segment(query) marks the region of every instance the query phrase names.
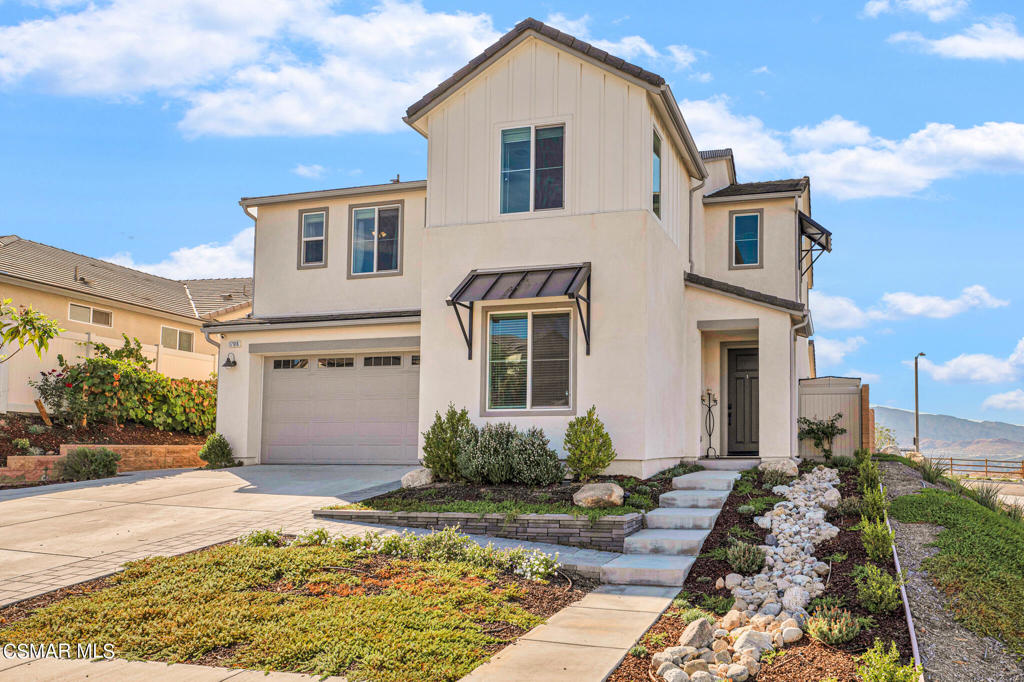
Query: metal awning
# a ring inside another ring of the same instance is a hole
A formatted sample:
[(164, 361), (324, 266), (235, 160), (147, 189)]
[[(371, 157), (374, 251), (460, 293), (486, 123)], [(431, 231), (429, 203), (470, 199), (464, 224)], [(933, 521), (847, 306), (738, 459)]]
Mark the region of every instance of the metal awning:
[(824, 252), (832, 252), (832, 233), (806, 214), (798, 211), (801, 236), (806, 237), (811, 243), (808, 248), (801, 247), (801, 262), (806, 256), (811, 255), (811, 261), (802, 269), (801, 276), (807, 272)]
[[(453, 307), (461, 330), (468, 347), (468, 357), (472, 360), (473, 310), (475, 302), (564, 296), (575, 301), (586, 345), (586, 354), (590, 354), (591, 263), (587, 262), (563, 265), (482, 270), (472, 270), (446, 300), (447, 305)], [(467, 310), (468, 318), (464, 324), (459, 308)]]

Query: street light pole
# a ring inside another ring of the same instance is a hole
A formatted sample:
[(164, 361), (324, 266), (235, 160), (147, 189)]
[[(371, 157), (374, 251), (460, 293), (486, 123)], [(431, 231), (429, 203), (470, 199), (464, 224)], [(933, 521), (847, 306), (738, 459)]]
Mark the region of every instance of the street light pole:
[(919, 352), (914, 359), (914, 377), (915, 399), (914, 421), (915, 425), (914, 446), (916, 452), (920, 453), (919, 411), (919, 392), (918, 369), (918, 362), (919, 358), (925, 356), (925, 352)]

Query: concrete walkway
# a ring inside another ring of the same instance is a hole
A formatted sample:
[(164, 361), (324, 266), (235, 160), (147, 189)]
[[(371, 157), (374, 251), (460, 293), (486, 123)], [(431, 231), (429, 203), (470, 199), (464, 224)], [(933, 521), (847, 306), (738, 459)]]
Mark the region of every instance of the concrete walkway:
[(0, 680), (35, 682), (76, 682), (85, 680), (111, 682), (147, 680), (145, 682), (220, 682), (226, 680), (233, 682), (312, 682), (323, 679), (329, 682), (346, 682), (346, 677), (325, 677), (277, 672), (267, 674), (261, 671), (256, 671), (192, 665), (151, 662), (127, 661), (117, 659), (96, 661), (82, 660), (50, 659), (16, 660), (0, 658)]
[(115, 572), (127, 561), (154, 555), (173, 555), (233, 539), (252, 528), (314, 528), (309, 508), (360, 500), (399, 486), (400, 477), (413, 467), (389, 466), (308, 466), (268, 465), (216, 470), (172, 470), (137, 472), (97, 481), (0, 491), (0, 606)]

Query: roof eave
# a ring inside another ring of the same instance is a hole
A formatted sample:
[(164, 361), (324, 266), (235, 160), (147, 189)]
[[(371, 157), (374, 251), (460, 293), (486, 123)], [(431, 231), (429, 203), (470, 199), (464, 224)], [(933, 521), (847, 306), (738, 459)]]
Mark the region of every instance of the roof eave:
[(707, 204), (740, 202), (747, 201), (778, 199), (798, 197), (802, 195), (804, 191), (799, 191), (773, 192), (767, 193), (730, 195), (718, 197), (709, 196), (703, 198), (703, 203)]
[(425, 190), (427, 182), (426, 180), (416, 180), (355, 187), (342, 188), (285, 194), (254, 197), (242, 197), (238, 203), (244, 208), (291, 202), (359, 196), (393, 192)]

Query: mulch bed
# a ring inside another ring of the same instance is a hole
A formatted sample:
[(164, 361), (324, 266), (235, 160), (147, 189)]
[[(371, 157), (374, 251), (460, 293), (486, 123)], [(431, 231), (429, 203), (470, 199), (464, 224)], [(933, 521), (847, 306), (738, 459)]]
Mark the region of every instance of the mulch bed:
[(40, 448), (46, 453), (58, 453), (61, 444), (82, 443), (140, 445), (203, 444), (206, 436), (159, 430), (152, 427), (135, 424), (116, 425), (110, 424), (96, 424), (84, 429), (80, 428), (71, 429), (56, 425), (38, 434), (29, 432), (29, 425), (43, 426), (42, 420), (35, 416), (9, 414), (0, 419), (0, 466), (5, 466), (7, 457), (26, 454), (11, 443), (12, 439), (27, 438), (32, 446)]
[[(872, 616), (877, 623), (877, 627), (861, 632), (856, 639), (841, 645), (825, 645), (806, 636), (796, 644), (786, 646), (782, 655), (763, 665), (757, 678), (759, 682), (804, 682), (833, 677), (839, 682), (858, 682), (855, 657), (871, 647), (876, 636), (886, 642), (894, 641), (905, 663), (912, 659), (909, 631), (902, 607), (890, 614), (871, 614), (859, 606), (851, 571), (856, 566), (869, 562), (858, 531), (849, 530), (859, 522), (859, 518), (829, 519), (840, 531), (836, 538), (816, 545), (815, 556), (824, 562), (833, 553), (844, 552), (848, 555), (843, 562), (833, 563), (824, 594), (845, 598), (845, 608), (856, 616)], [(739, 514), (736, 510), (750, 498), (772, 494), (760, 488), (762, 476), (759, 472), (753, 494), (746, 497), (733, 492), (729, 497), (689, 574), (682, 590), (692, 604), (699, 606), (703, 595), (730, 597), (731, 591), (715, 588), (715, 580), (734, 571), (727, 562), (705, 556), (709, 550), (727, 545), (730, 529), (737, 527), (753, 532), (756, 539), (740, 538), (753, 544), (762, 544), (767, 531), (756, 527), (751, 516)], [(627, 654), (620, 666), (610, 678), (608, 682), (648, 682), (649, 658)], [(652, 627), (641, 643), (652, 634), (666, 633), (662, 649), (675, 644), (688, 623), (677, 617), (678, 609), (670, 609)], [(838, 488), (843, 498), (858, 495), (856, 471), (840, 472), (841, 483)], [(895, 576), (895, 567), (890, 562), (883, 568)], [(648, 647), (652, 654), (660, 649)]]

